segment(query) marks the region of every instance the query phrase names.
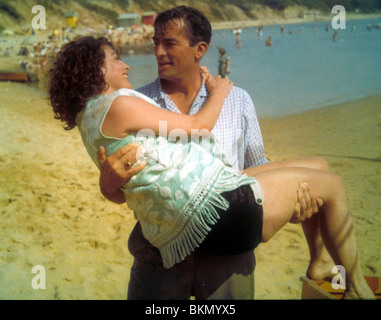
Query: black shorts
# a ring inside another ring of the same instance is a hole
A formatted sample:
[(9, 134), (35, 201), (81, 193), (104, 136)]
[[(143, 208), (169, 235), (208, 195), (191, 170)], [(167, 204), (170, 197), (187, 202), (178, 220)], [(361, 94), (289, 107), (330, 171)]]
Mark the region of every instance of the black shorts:
[(214, 225), (209, 225), (212, 229), (201, 244), (198, 249), (211, 254), (222, 255), (227, 255), (238, 254), (250, 251), (257, 247), (262, 241), (263, 213), (262, 206), (256, 203), (253, 191), (250, 185), (245, 185), (231, 191), (220, 194), (230, 203), (229, 209), (225, 210), (217, 208), (216, 209), (220, 217)]

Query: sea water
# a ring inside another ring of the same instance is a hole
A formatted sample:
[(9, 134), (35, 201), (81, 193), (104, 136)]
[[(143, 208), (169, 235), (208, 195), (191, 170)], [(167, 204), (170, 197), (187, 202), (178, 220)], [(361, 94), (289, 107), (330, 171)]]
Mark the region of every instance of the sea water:
[[(367, 27), (381, 23), (381, 19), (370, 20), (346, 20), (346, 29), (334, 30), (328, 21), (329, 31), (325, 30), (327, 22), (299, 24), (286, 24), (282, 35), (280, 25), (264, 26), (261, 38), (257, 28), (243, 28), (240, 37), (242, 48), (236, 49), (236, 37), (232, 30), (222, 30), (214, 31), (210, 49), (202, 60), (202, 64), (207, 66), (212, 74), (217, 74), (219, 54), (218, 46), (224, 47), (231, 62), (229, 79), (249, 93), (255, 105), (258, 117), (280, 117), (343, 102), (350, 101), (373, 95), (381, 94), (381, 29)], [(130, 77), (134, 89), (152, 81), (157, 77), (156, 61), (154, 55), (136, 55), (122, 58), (131, 66)], [(266, 46), (266, 41), (270, 35), (272, 39), (272, 46)], [(332, 37), (337, 32), (335, 42)]]

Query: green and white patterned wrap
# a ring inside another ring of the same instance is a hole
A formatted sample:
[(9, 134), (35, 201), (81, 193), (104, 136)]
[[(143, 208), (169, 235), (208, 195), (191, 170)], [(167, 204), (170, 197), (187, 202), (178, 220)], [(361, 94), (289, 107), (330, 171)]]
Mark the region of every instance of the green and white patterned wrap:
[(156, 136), (148, 131), (131, 134), (123, 139), (104, 136), (101, 130), (104, 119), (114, 99), (120, 95), (137, 96), (159, 107), (154, 101), (135, 91), (128, 89), (121, 89), (107, 95), (100, 95), (90, 100), (85, 109), (77, 116), (77, 121), (86, 149), (94, 162), (98, 167), (97, 152), (100, 146), (104, 146), (108, 155), (113, 153), (123, 146), (132, 143), (139, 143), (143, 148), (143, 156), (139, 161), (146, 161), (147, 165), (141, 172), (136, 175), (122, 188), (129, 208), (134, 211), (141, 225), (144, 236), (153, 245), (159, 249), (164, 263), (164, 267), (169, 268), (181, 261), (195, 249), (199, 246), (210, 230), (209, 224), (215, 224), (219, 217), (214, 207), (228, 209), (229, 203), (221, 196), (222, 192), (233, 190), (242, 185), (251, 184), (255, 182), (254, 178), (239, 174), (229, 165), (216, 139), (211, 135), (193, 142), (181, 138), (174, 141), (164, 136)]

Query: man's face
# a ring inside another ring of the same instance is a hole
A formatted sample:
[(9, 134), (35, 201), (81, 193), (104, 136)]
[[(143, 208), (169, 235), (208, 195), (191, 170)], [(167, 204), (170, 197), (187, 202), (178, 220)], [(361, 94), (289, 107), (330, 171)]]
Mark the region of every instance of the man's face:
[(195, 69), (198, 69), (198, 61), (195, 60), (197, 49), (197, 45), (191, 48), (185, 29), (185, 24), (180, 20), (176, 20), (173, 22), (168, 22), (166, 30), (160, 33), (160, 30), (156, 30), (153, 39), (155, 46), (155, 54), (158, 66), (158, 74), (160, 78), (165, 80), (174, 81), (185, 78), (189, 73)]

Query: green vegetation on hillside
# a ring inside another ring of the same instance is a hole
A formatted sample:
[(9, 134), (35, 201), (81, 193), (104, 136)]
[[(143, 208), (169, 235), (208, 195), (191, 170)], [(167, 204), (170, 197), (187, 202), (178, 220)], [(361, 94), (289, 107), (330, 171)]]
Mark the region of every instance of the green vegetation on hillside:
[[(347, 11), (352, 11), (359, 10), (362, 12), (369, 12), (381, 9), (381, 2), (378, 0), (340, 0), (339, 2), (336, 0), (206, 0), (202, 1), (211, 7), (219, 7), (230, 4), (240, 8), (246, 12), (252, 10), (256, 4), (264, 5), (275, 9), (282, 10), (291, 5), (302, 5), (310, 9), (317, 9), (323, 11), (330, 11), (333, 6), (339, 4), (345, 7)], [(148, 10), (157, 8), (159, 5), (157, 0), (139, 0), (137, 2), (141, 8)], [(127, 0), (116, 0), (117, 3), (126, 5), (131, 1)], [(176, 5), (176, 0), (167, 0), (166, 3), (172, 5)], [(188, 1), (190, 6), (195, 1)]]
[[(345, 7), (347, 12), (359, 12), (364, 13), (377, 12), (381, 12), (381, 0), (375, 0), (270, 0), (161, 0), (73, 0), (39, 0), (38, 3), (46, 8), (46, 14), (52, 19), (62, 20), (63, 15), (66, 11), (77, 10), (84, 10), (92, 17), (97, 17), (100, 21), (115, 24), (118, 16), (121, 12), (136, 11), (140, 13), (153, 10), (159, 12), (178, 5), (186, 3), (188, 5), (199, 9), (205, 13), (211, 22), (235, 20), (258, 19), (257, 14), (257, 6), (266, 7), (271, 9), (281, 15), (283, 10), (291, 6), (297, 5), (312, 10), (317, 10), (325, 14), (329, 13), (334, 5), (340, 4)], [(36, 0), (0, 0), (0, 31), (7, 28), (14, 29), (25, 29), (26, 23), (32, 19), (31, 8), (36, 4)]]

